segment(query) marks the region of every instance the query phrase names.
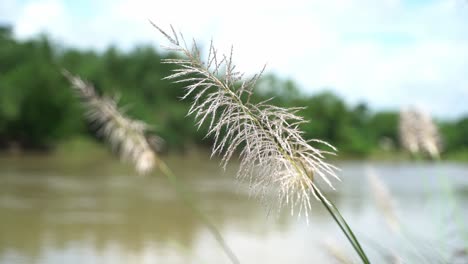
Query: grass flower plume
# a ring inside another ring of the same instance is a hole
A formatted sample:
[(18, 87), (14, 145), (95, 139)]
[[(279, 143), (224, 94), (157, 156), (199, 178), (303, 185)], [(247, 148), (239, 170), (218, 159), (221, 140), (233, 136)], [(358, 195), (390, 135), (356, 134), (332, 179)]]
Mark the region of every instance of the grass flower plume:
[[(157, 26), (153, 24), (168, 40), (171, 44), (167, 49), (178, 52), (184, 57), (177, 59), (168, 59), (163, 62), (178, 65), (173, 74), (165, 78), (175, 82), (186, 84), (184, 100), (190, 96), (194, 99), (188, 114), (195, 116), (199, 127), (204, 123), (208, 124), (209, 131), (208, 136), (213, 134), (215, 141), (212, 154), (221, 154), (224, 167), (235, 153), (240, 152), (240, 167), (238, 173), (238, 178), (250, 182), (254, 195), (264, 197), (265, 191), (272, 187), (277, 187), (279, 191), (279, 197), (282, 205), (290, 205), (293, 214), (295, 208), (299, 208), (299, 216), (302, 212), (307, 216), (311, 208), (312, 197), (325, 199), (321, 192), (318, 184), (319, 180), (325, 183), (333, 189), (331, 178), (339, 179), (336, 174), (337, 168), (325, 161), (325, 154), (335, 154), (336, 149), (328, 143), (318, 140), (307, 141), (302, 137), (302, 133), (298, 126), (305, 120), (296, 114), (299, 108), (283, 108), (270, 105), (266, 102), (252, 103), (250, 99), (256, 83), (260, 79), (261, 73), (247, 79), (241, 73), (237, 71), (232, 59), (232, 49), (230, 55), (219, 55), (212, 42), (209, 48), (208, 56), (203, 60), (195, 41), (188, 47), (182, 35), (172, 30), (172, 34), (168, 34)], [(330, 151), (321, 150), (310, 145), (311, 141), (326, 146)]]
[(413, 108), (406, 109), (403, 109), (400, 113), (400, 121), (399, 128), (400, 140), (403, 148), (413, 154), (420, 153), (420, 152), (428, 154), (432, 159), (438, 159), (441, 151), (441, 142), (439, 133), (437, 127), (428, 114), (420, 110)]
[(380, 178), (376, 171), (369, 167), (367, 171), (367, 176), (370, 187), (371, 192), (373, 196), (378, 208), (382, 213), (383, 217), (387, 223), (391, 231), (396, 233), (400, 232), (400, 223), (396, 211), (396, 206), (395, 201), (388, 187), (384, 181)]
[(93, 86), (63, 69), (63, 74), (68, 80), (79, 97), (87, 110), (87, 117), (90, 122), (97, 125), (100, 129), (99, 131), (110, 144), (114, 151), (118, 152), (123, 160), (128, 160), (133, 162), (138, 173), (143, 174), (148, 173), (158, 166), (159, 170), (166, 176), (177, 192), (182, 200), (201, 222), (202, 221), (213, 235), (233, 264), (239, 263), (237, 256), (232, 251), (225, 241), (222, 235), (215, 225), (198, 209), (192, 200), (187, 189), (179, 182), (174, 174), (166, 164), (156, 156), (155, 150), (159, 148), (163, 140), (157, 136), (146, 137), (145, 133), (148, 129), (148, 125), (141, 121), (134, 120), (124, 115), (122, 111), (118, 109), (116, 101), (108, 97), (101, 97), (97, 95)]
[[(77, 94), (80, 98), (87, 111), (86, 117), (90, 122), (98, 127), (99, 131), (110, 144), (113, 150), (118, 153), (123, 160), (131, 161), (134, 165), (138, 173), (145, 174), (151, 171), (156, 165), (156, 158), (155, 154), (146, 138), (145, 133), (149, 128), (144, 122), (132, 119), (124, 115), (122, 111), (118, 109), (117, 102), (113, 98), (98, 95), (92, 85), (64, 70), (63, 73), (70, 83)], [(156, 148), (162, 141), (158, 136), (152, 136), (152, 142), (155, 142)]]

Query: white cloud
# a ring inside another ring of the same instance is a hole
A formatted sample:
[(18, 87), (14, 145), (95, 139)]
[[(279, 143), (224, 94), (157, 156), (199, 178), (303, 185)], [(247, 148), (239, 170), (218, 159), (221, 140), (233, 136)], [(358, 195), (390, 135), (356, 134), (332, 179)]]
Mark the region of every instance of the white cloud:
[(40, 0), (27, 2), (14, 20), (17, 34), (24, 37), (44, 30), (72, 45), (103, 48), (112, 43), (128, 49), (137, 43), (155, 43), (163, 38), (148, 24), (148, 17), (163, 26), (173, 24), (188, 36), (208, 43), (212, 36), (219, 47), (226, 50), (233, 44), (238, 66), (248, 72), (255, 72), (267, 62), (270, 70), (299, 81), (304, 90), (315, 91), (324, 87), (331, 87), (352, 102), (364, 100), (377, 107), (396, 107), (412, 103), (417, 103), (439, 115), (449, 116), (468, 112), (468, 107), (460, 103), (460, 95), (467, 96), (468, 78), (466, 74), (468, 54), (468, 2), (461, 0), (407, 1), (393, 0), (313, 0), (261, 1), (242, 0), (226, 2), (211, 0), (188, 1), (106, 0), (98, 4), (93, 1), (84, 6), (82, 12), (93, 9), (93, 16), (77, 16), (78, 12), (71, 12), (58, 0)]
[(57, 0), (38, 0), (26, 4), (15, 23), (15, 31), (19, 37), (26, 37), (41, 32), (51, 32), (57, 34), (64, 35), (69, 29), (67, 23), (67, 15), (64, 7), (61, 1)]
[(0, 1), (0, 23), (4, 23), (13, 20), (17, 17), (18, 13), (21, 8), (20, 3), (16, 0), (4, 0)]

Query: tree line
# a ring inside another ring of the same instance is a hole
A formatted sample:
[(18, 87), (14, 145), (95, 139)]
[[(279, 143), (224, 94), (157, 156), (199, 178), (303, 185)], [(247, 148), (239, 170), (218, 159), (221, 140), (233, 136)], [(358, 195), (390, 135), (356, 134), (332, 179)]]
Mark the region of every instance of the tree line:
[[(72, 93), (66, 80), (61, 74), (61, 69), (65, 68), (91, 82), (99, 93), (116, 96), (128, 115), (146, 122), (152, 126), (152, 130), (166, 140), (167, 149), (182, 149), (188, 146), (210, 146), (213, 138), (204, 138), (206, 132), (204, 126), (198, 130), (193, 124), (192, 117), (186, 117), (190, 100), (180, 101), (183, 91), (180, 86), (162, 79), (172, 71), (171, 65), (161, 63), (161, 59), (173, 57), (175, 55), (161, 52), (148, 45), (137, 47), (126, 53), (112, 46), (101, 52), (74, 49), (54, 44), (45, 35), (22, 41), (15, 39), (9, 27), (3, 26), (0, 30), (0, 149), (7, 149), (13, 146), (23, 149), (52, 149), (59, 143), (77, 136), (93, 137), (96, 128), (86, 122), (83, 117), (83, 111), (78, 100)], [(376, 151), (398, 149), (398, 111), (372, 112), (365, 103), (351, 106), (345, 103), (343, 99), (332, 93), (327, 91), (312, 95), (303, 94), (293, 81), (281, 79), (273, 75), (266, 75), (261, 79), (253, 100), (264, 100), (272, 97), (272, 104), (289, 107), (305, 107), (300, 113), (308, 122), (301, 125), (306, 138), (318, 138), (331, 143), (339, 148), (340, 155), (366, 156)], [(449, 153), (468, 152), (468, 116), (454, 121), (438, 121), (443, 140), (445, 151)]]

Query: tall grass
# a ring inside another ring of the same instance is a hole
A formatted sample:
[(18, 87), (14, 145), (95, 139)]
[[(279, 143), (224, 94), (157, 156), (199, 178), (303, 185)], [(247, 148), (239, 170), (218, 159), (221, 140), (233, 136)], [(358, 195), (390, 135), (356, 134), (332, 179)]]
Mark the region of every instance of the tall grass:
[[(462, 218), (456, 211), (456, 200), (454, 196), (448, 197), (440, 197), (444, 207), (448, 214), (441, 218), (441, 214), (434, 211), (436, 204), (431, 204), (428, 211), (420, 208), (420, 214), (432, 213), (424, 218), (433, 225), (423, 231), (429, 234), (436, 239), (421, 238), (420, 234), (416, 234), (406, 221), (406, 218), (397, 214), (396, 201), (398, 197), (394, 196), (386, 184), (374, 170), (368, 170), (368, 179), (369, 185), (378, 209), (381, 213), (383, 219), (387, 222), (390, 232), (386, 241), (396, 238), (394, 248), (390, 249), (384, 245), (384, 241), (374, 240), (370, 243), (382, 257), (386, 258), (390, 257), (395, 260), (401, 260), (401, 263), (466, 263), (467, 259), (466, 250), (466, 243), (460, 240), (456, 242), (457, 238), (462, 239), (465, 231), (456, 221)], [(453, 195), (453, 191), (449, 186), (445, 186), (447, 195)], [(444, 231), (442, 237), (438, 237), (440, 231)], [(439, 226), (435, 225), (442, 220), (443, 224)], [(390, 259), (388, 263), (394, 263)], [(440, 176), (438, 180), (443, 180)]]
[[(418, 238), (414, 233), (404, 222), (405, 218), (398, 216), (395, 204), (396, 199), (391, 193), (385, 182), (381, 180), (375, 171), (369, 170), (368, 177), (370, 188), (377, 206), (390, 229), (392, 235), (398, 238), (398, 248), (391, 250), (381, 245), (380, 240), (370, 243), (384, 259), (390, 257), (389, 263), (394, 263), (393, 260), (398, 260), (404, 263), (466, 263), (466, 240), (451, 245), (450, 241), (465, 236), (463, 217), (457, 209), (455, 196), (453, 190), (450, 186), (448, 177), (443, 177), (438, 173), (438, 185), (444, 187), (444, 196), (429, 188), (428, 175), (421, 175), (426, 201), (430, 202), (433, 195), (437, 195), (443, 205), (438, 207), (434, 204), (429, 205), (432, 214), (426, 219), (440, 222), (438, 226), (425, 232), (442, 236), (440, 241), (434, 241)], [(405, 108), (400, 113), (399, 133), (402, 148), (411, 153), (415, 159), (429, 158), (434, 162), (440, 161), (440, 154), (442, 150), (441, 138), (436, 125), (428, 113), (416, 108)], [(448, 213), (443, 220), (440, 216), (443, 211)], [(436, 234), (444, 230), (451, 231), (444, 234)]]
[(400, 111), (399, 120), (399, 134), (402, 147), (413, 155), (421, 154), (425, 155), (429, 155), (430, 158), (437, 160), (440, 158), (441, 146), (441, 138), (438, 129), (429, 114), (419, 109), (413, 108), (405, 108)]
[[(177, 34), (171, 26), (171, 33), (167, 33), (158, 26), (153, 24), (171, 44), (166, 49), (180, 53), (181, 58), (164, 60), (164, 63), (174, 64), (177, 68), (166, 79), (185, 84), (185, 99), (192, 95), (193, 101), (188, 113), (195, 116), (198, 126), (208, 124), (208, 135), (213, 135), (215, 139), (211, 155), (222, 154), (222, 165), (226, 165), (235, 153), (240, 153), (240, 166), (237, 177), (250, 183), (253, 195), (264, 199), (266, 191), (276, 187), (281, 205), (288, 206), (293, 214), (295, 209), (307, 218), (312, 209), (312, 203), (314, 198), (324, 206), (338, 225), (364, 263), (370, 263), (358, 240), (338, 210), (322, 191), (323, 185), (333, 189), (332, 180), (340, 180), (336, 173), (338, 168), (326, 161), (326, 155), (335, 155), (336, 150), (332, 145), (320, 140), (305, 140), (298, 126), (306, 120), (296, 114), (299, 108), (283, 108), (271, 105), (267, 102), (253, 103), (250, 99), (261, 73), (245, 79), (244, 74), (236, 70), (232, 57), (232, 49), (229, 55), (220, 54), (211, 42), (208, 55), (204, 61), (195, 40), (188, 46), (182, 34)], [(324, 151), (315, 144), (329, 149)]]
[[(442, 151), (442, 140), (437, 126), (434, 122), (429, 114), (420, 109), (412, 108), (407, 108), (400, 111), (400, 137), (403, 148), (412, 153), (414, 157), (418, 159), (428, 157), (435, 162), (440, 162), (441, 158), (440, 154)], [(438, 172), (438, 185), (443, 189), (439, 191), (440, 197), (443, 197), (442, 201), (443, 205), (439, 205), (438, 208), (431, 204), (430, 208), (437, 208), (439, 214), (446, 213), (447, 217), (440, 222), (438, 230), (447, 230), (450, 226), (455, 231), (448, 235), (438, 234), (442, 236), (440, 248), (445, 247), (446, 251), (453, 251), (452, 256), (446, 257), (447, 262), (452, 262), (451, 258), (461, 257), (462, 261), (466, 261), (466, 253), (468, 246), (468, 235), (464, 218), (457, 205), (457, 201), (452, 187), (448, 177), (444, 177)], [(462, 249), (453, 249), (453, 247), (446, 241), (460, 236), (461, 241), (460, 245), (455, 245)], [(429, 183), (425, 176), (423, 180), (429, 202), (432, 194), (427, 190)], [(458, 250), (462, 253), (457, 253)], [(412, 142), (412, 144), (407, 143)]]
[(125, 116), (122, 110), (117, 107), (117, 102), (113, 98), (98, 95), (92, 85), (73, 75), (64, 69), (62, 73), (67, 78), (76, 94), (81, 100), (87, 112), (87, 119), (98, 128), (98, 131), (111, 146), (114, 151), (119, 154), (122, 159), (133, 163), (137, 172), (141, 174), (146, 174), (157, 168), (166, 176), (175, 189), (179, 196), (185, 204), (194, 214), (208, 229), (213, 235), (233, 264), (239, 263), (237, 256), (233, 253), (232, 249), (228, 246), (219, 230), (196, 206), (187, 188), (184, 187), (169, 167), (159, 157), (156, 152), (162, 143), (162, 139), (155, 135), (148, 137), (146, 134), (148, 130), (148, 125), (141, 121), (135, 120)]
[(157, 151), (161, 147), (162, 139), (156, 135), (152, 135), (151, 140), (151, 146), (145, 134), (148, 130), (149, 126), (144, 122), (127, 117), (117, 105), (117, 100), (110, 97), (97, 95), (97, 94), (92, 84), (87, 83), (80, 78), (71, 74), (71, 73), (63, 69), (62, 73), (66, 77), (75, 93), (80, 99), (86, 111), (86, 117), (92, 126), (96, 128), (98, 132), (110, 145), (115, 153), (119, 154), (122, 160), (131, 161), (134, 165), (137, 172), (141, 174), (145, 174), (153, 170), (158, 160), (156, 153), (153, 149)]

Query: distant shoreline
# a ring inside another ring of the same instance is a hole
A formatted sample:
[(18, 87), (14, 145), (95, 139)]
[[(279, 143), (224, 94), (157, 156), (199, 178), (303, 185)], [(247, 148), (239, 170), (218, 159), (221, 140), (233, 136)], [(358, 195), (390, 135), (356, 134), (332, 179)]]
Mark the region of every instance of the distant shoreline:
[[(59, 143), (54, 147), (28, 149), (14, 148), (10, 149), (6, 148), (0, 149), (0, 157), (17, 157), (48, 156), (52, 157), (65, 155), (71, 158), (80, 158), (98, 155), (99, 156), (112, 155), (110, 150), (103, 144), (91, 138), (80, 136)], [(340, 153), (339, 151), (337, 156), (329, 156), (329, 159), (339, 161), (400, 161), (402, 162), (416, 160), (424, 160), (421, 158), (412, 158), (409, 154), (395, 150), (388, 151), (376, 150), (365, 156), (359, 155), (354, 155), (351, 153)], [(186, 146), (182, 148), (174, 149), (170, 149), (161, 154), (162, 156), (173, 155), (197, 155), (210, 156), (210, 148), (206, 146), (202, 146), (193, 144), (195, 145)], [(452, 153), (442, 154), (442, 161), (468, 162), (468, 150)]]

